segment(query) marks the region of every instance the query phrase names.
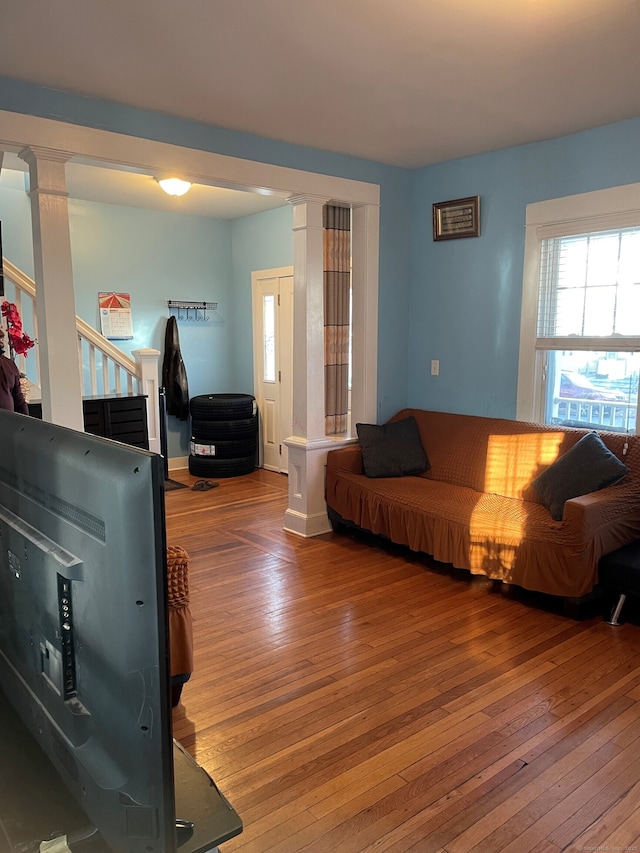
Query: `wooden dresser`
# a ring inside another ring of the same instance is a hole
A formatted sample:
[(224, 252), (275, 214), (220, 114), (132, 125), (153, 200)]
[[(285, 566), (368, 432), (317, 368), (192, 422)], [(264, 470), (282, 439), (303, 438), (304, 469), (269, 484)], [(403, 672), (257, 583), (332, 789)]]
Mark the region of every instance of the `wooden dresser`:
[[(115, 396), (105, 397), (87, 397), (83, 399), (83, 409), (85, 432), (101, 436), (148, 450), (149, 446), (147, 415), (147, 399), (145, 395)], [(32, 416), (42, 418), (41, 402), (29, 402), (29, 411)]]

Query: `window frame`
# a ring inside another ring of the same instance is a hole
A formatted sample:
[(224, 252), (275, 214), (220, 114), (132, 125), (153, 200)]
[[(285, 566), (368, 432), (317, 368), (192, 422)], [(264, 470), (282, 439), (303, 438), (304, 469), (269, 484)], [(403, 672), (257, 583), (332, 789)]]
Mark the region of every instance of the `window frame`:
[[(596, 191), (533, 203), (526, 206), (525, 238), (516, 418), (524, 421), (543, 422), (545, 411), (545, 351), (536, 348), (541, 250), (542, 241), (547, 238), (640, 226), (640, 182)], [(581, 346), (576, 348), (576, 338), (568, 339), (567, 346), (560, 346), (562, 339), (554, 339), (550, 349), (571, 349), (610, 350), (610, 337), (585, 338), (580, 338)], [(640, 335), (629, 337), (615, 337), (615, 351), (640, 351)]]

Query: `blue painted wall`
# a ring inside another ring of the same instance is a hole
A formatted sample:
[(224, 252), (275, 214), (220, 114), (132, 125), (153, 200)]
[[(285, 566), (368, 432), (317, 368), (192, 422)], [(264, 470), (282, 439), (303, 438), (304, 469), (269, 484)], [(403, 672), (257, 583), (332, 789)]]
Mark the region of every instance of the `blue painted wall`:
[[(445, 163), (412, 172), (323, 151), (301, 147), (68, 94), (17, 81), (0, 79), (0, 109), (8, 109), (260, 161), (377, 183), (381, 189), (380, 268), (378, 356), (378, 417), (381, 421), (406, 404), (445, 410), (508, 417), (515, 416), (525, 217), (526, 205), (535, 201), (640, 181), (640, 118), (571, 136)], [(291, 264), (290, 210), (286, 208), (231, 224), (227, 249), (231, 291), (218, 299), (227, 343), (223, 376), (237, 389), (249, 388), (252, 382), (250, 299), (250, 270)], [(434, 243), (431, 238), (432, 202), (480, 194), (482, 237)], [(440, 377), (430, 377), (430, 360), (440, 359)], [(153, 329), (144, 300), (139, 319)]]
[[(33, 115), (272, 164), (379, 184), (381, 193), (380, 269), (380, 330), (378, 346), (378, 416), (382, 421), (407, 402), (409, 303), (411, 258), (410, 245), (412, 172), (357, 158), (261, 138), (256, 136), (71, 94), (7, 78), (0, 78), (0, 109)], [(245, 330), (250, 320), (243, 313), (236, 317), (226, 316), (225, 321), (236, 325), (233, 347), (242, 348), (246, 342)], [(236, 383), (247, 382), (247, 354), (238, 352), (232, 359), (231, 375)], [(246, 293), (241, 288), (238, 306), (246, 304)], [(259, 267), (271, 266), (256, 258)]]
[[(452, 161), (416, 171), (413, 181), (413, 262), (410, 307), (408, 402), (411, 406), (498, 417), (515, 417), (526, 205), (530, 203), (640, 181), (640, 119), (635, 119), (555, 140), (511, 148), (489, 154)], [(474, 195), (481, 195), (481, 237), (432, 242), (432, 203)], [(430, 360), (440, 360), (440, 376), (430, 376)]]
[[(231, 224), (225, 221), (80, 201), (70, 199), (69, 212), (76, 306), (77, 314), (99, 330), (98, 291), (124, 291), (131, 295), (134, 339), (113, 342), (128, 354), (139, 348), (152, 347), (164, 354), (164, 339), (168, 315), (167, 300), (218, 301), (218, 309), (208, 322), (183, 321), (178, 324), (181, 351), (187, 372), (190, 396), (209, 392), (218, 385), (225, 383), (232, 364), (231, 324), (228, 318), (233, 315), (234, 286), (231, 259)], [(168, 416), (168, 448), (170, 457), (189, 455), (188, 423)]]
[(251, 275), (253, 271), (293, 265), (293, 240), (292, 221), (293, 209), (290, 205), (280, 208), (235, 220), (232, 224), (232, 254), (234, 289), (233, 334), (234, 344), (234, 363), (230, 378), (232, 386), (221, 390), (253, 394), (252, 298)]
[[(131, 294), (134, 339), (113, 342), (129, 356), (136, 349), (150, 347), (160, 350), (162, 363), (169, 299), (215, 302), (219, 305), (206, 322), (179, 321), (180, 348), (188, 375), (190, 395), (226, 392), (253, 393), (251, 271), (293, 264), (292, 210), (290, 206), (230, 221), (151, 211), (71, 199), (68, 203), (77, 315), (99, 330), (98, 293), (102, 291), (122, 291)], [(30, 202), (19, 182), (8, 183), (6, 178), (0, 182), (0, 220), (3, 224), (4, 255), (33, 278)], [(170, 457), (189, 455), (189, 424), (168, 416), (168, 448)]]
[[(31, 278), (34, 277), (33, 247), (31, 221), (30, 203), (25, 191), (25, 176), (5, 172), (0, 177), (0, 222), (2, 227), (3, 255)], [(32, 382), (37, 382), (37, 362), (34, 356), (27, 353), (25, 364), (25, 373)], [(31, 337), (35, 337), (32, 313), (24, 305), (22, 312), (23, 327)], [(15, 296), (13, 288), (7, 280), (4, 298), (13, 301)]]
[(2, 226), (3, 254), (26, 274), (33, 279), (34, 273), (33, 246), (30, 204), (29, 199), (25, 192), (24, 176), (13, 175), (10, 181), (5, 171), (0, 177), (0, 222)]

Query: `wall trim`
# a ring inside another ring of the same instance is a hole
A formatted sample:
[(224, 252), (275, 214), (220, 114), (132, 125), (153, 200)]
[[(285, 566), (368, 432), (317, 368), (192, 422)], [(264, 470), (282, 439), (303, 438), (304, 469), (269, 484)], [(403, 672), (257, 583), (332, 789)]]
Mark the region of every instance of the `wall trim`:
[(44, 118), (0, 110), (0, 149), (18, 154), (26, 147), (40, 147), (62, 152), (71, 159), (89, 158), (96, 164), (123, 165), (147, 171), (153, 176), (160, 171), (179, 171), (184, 178), (194, 182), (248, 191), (272, 192), (287, 198), (293, 195), (318, 195), (348, 204), (365, 204), (380, 205), (380, 186), (375, 184), (247, 160), (197, 149)]
[[(316, 198), (351, 207), (353, 212), (352, 244), (353, 258), (353, 375), (359, 378), (352, 392), (352, 421), (375, 421), (377, 410), (377, 375), (380, 185), (233, 157), (202, 150), (34, 116), (0, 110), (0, 150), (18, 153), (26, 148), (38, 147), (60, 152), (71, 159), (96, 165), (129, 167), (149, 176), (174, 172), (195, 183), (277, 195), (284, 199)], [(305, 491), (303, 517), (307, 519), (301, 530), (298, 515), (293, 526), (304, 535), (315, 535), (325, 529), (323, 518), (323, 467), (314, 459), (304, 477)], [(297, 275), (310, 264), (306, 258), (296, 258), (294, 253), (294, 267), (298, 267)], [(51, 329), (50, 342), (55, 345), (55, 329)]]

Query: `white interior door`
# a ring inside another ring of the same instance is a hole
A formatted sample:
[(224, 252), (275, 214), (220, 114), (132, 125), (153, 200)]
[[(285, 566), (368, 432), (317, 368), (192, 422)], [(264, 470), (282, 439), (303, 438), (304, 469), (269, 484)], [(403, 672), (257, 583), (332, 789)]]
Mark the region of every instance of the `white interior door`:
[(288, 473), (288, 455), (284, 440), (292, 434), (293, 387), (292, 376), (293, 341), (293, 267), (252, 272), (254, 377), (254, 392), (258, 405), (260, 421), (260, 462), (266, 469)]

